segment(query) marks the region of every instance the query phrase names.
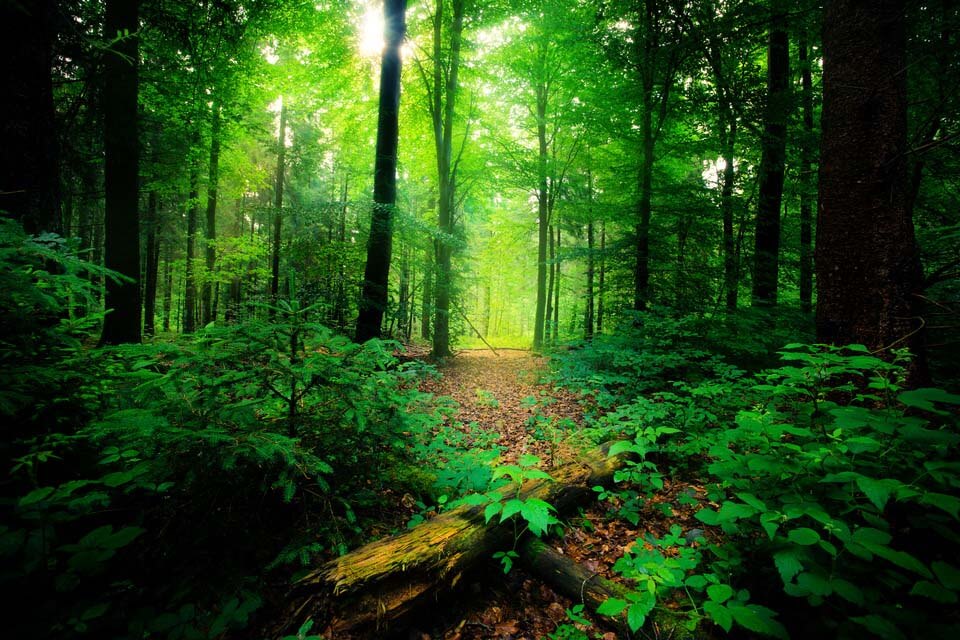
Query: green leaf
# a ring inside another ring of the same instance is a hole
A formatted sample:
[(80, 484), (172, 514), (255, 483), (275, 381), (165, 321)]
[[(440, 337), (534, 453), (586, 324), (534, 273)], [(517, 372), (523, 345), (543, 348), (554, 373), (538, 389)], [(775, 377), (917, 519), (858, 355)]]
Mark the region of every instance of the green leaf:
[(868, 543), (861, 543), (865, 548), (874, 554), (885, 559), (894, 564), (900, 567), (914, 572), (928, 579), (934, 577), (929, 569), (915, 557), (905, 552), (896, 550), (883, 545)]
[(729, 632), (732, 627), (733, 621), (733, 617), (727, 607), (721, 604), (711, 600), (707, 601), (703, 604), (703, 609), (712, 620), (726, 632)]
[(854, 604), (861, 605), (865, 602), (862, 590), (857, 586), (846, 580), (834, 577), (831, 581), (831, 586), (834, 592), (846, 600)]
[(780, 623), (773, 619), (775, 613), (769, 609), (758, 605), (750, 604), (739, 606), (732, 606), (728, 607), (733, 618), (738, 624), (751, 631), (785, 640), (790, 639), (785, 629)]
[(529, 480), (540, 479), (549, 480), (553, 480), (552, 476), (548, 473), (542, 470), (538, 469), (530, 469), (525, 472), (525, 477)]
[(938, 580), (946, 587), (953, 590), (960, 591), (960, 570), (953, 566), (944, 562), (938, 561), (934, 561), (931, 566)]
[(30, 506), (43, 500), (52, 494), (56, 488), (52, 487), (42, 487), (32, 491), (22, 498), (19, 502), (20, 507)]
[(915, 390), (905, 391), (898, 396), (899, 401), (906, 406), (936, 413), (943, 413), (936, 408), (934, 402), (956, 405), (960, 404), (960, 395), (951, 394), (941, 389), (933, 388), (921, 388)]
[(920, 502), (933, 506), (942, 510), (949, 514), (955, 519), (960, 520), (960, 498), (946, 494), (936, 493), (926, 493), (920, 498)]
[(795, 576), (803, 570), (803, 565), (800, 560), (800, 552), (796, 549), (790, 549), (776, 552), (773, 557), (776, 566), (780, 574), (784, 584), (789, 584)]
[(502, 503), (498, 502), (495, 502), (488, 504), (484, 511), (485, 522), (489, 523), (489, 522), (502, 508)]
[(629, 606), (627, 613), (627, 619), (628, 625), (633, 632), (637, 632), (643, 625), (646, 620), (646, 616), (650, 609), (642, 603), (636, 603)]
[(820, 535), (814, 530), (806, 527), (802, 527), (789, 531), (788, 538), (793, 543), (804, 546), (809, 546), (817, 543), (820, 539)]
[(501, 523), (505, 521), (514, 515), (522, 511), (524, 504), (523, 500), (515, 499), (511, 499), (504, 504), (500, 520)]
[(859, 617), (850, 617), (851, 621), (859, 624), (875, 635), (886, 640), (906, 640), (906, 636), (891, 622), (885, 618), (877, 615), (868, 615)]
[(535, 455), (527, 453), (525, 453), (520, 456), (518, 460), (518, 464), (523, 467), (530, 467), (537, 466), (541, 461), (539, 457)]
[(853, 532), (852, 536), (852, 540), (860, 544), (873, 544), (886, 545), (892, 540), (892, 536), (888, 533), (874, 528), (866, 527), (862, 527)]
[(895, 480), (889, 479), (885, 479), (879, 480), (859, 475), (856, 479), (856, 483), (860, 489), (877, 508), (882, 512), (891, 494), (901, 483)]
[(520, 514), (527, 522), (531, 533), (539, 537), (546, 531), (550, 524), (557, 522), (550, 513), (554, 508), (548, 502), (534, 498), (530, 498), (524, 502)]
[(829, 581), (820, 575), (808, 571), (797, 576), (797, 586), (814, 595), (826, 597), (831, 594), (833, 590)]
[(596, 612), (601, 615), (611, 616), (618, 616), (623, 610), (627, 608), (628, 604), (626, 601), (615, 598), (609, 598), (597, 608)]
[(733, 596), (734, 592), (733, 588), (726, 584), (716, 584), (708, 586), (707, 590), (707, 594), (710, 599), (718, 603), (723, 603)]
[(952, 604), (957, 603), (958, 598), (955, 592), (934, 583), (923, 580), (916, 582), (910, 592), (911, 595), (921, 596), (945, 604)]

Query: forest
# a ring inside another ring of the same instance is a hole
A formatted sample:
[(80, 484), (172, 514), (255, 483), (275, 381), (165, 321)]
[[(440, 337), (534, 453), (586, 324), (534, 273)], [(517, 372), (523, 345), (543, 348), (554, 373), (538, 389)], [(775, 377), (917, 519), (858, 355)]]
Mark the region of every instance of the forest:
[(503, 639), (562, 640), (773, 638), (960, 638), (960, 16), (952, 0), (0, 0), (0, 584), (7, 638), (165, 640)]

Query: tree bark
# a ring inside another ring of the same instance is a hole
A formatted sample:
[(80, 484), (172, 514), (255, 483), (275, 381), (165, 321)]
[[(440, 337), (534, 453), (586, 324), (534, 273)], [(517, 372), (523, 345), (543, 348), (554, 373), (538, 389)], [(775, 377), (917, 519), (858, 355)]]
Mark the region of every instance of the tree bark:
[(596, 325), (596, 334), (603, 334), (605, 291), (606, 261), (605, 258), (606, 244), (605, 221), (601, 219), (600, 244), (599, 269), (598, 282), (597, 304)]
[(813, 272), (812, 224), (812, 203), (815, 197), (815, 186), (813, 182), (814, 170), (814, 126), (812, 72), (806, 30), (801, 33), (798, 49), (799, 62), (801, 69), (802, 110), (803, 114), (803, 133), (801, 153), (800, 235), (800, 307), (803, 312), (808, 313), (812, 312)]
[[(406, 532), (367, 545), (332, 561), (309, 573), (296, 584), (291, 595), (294, 604), (285, 626), (294, 629), (306, 618), (330, 620), (326, 634), (335, 637), (350, 630), (372, 625), (381, 627), (405, 613), (438, 591), (456, 584), (465, 571), (497, 550), (514, 546), (514, 528), (511, 522), (500, 524), (498, 516), (485, 523), (483, 506), (464, 506), (439, 516)], [(591, 487), (609, 483), (615, 471), (623, 465), (623, 457), (608, 458), (609, 444), (585, 454), (577, 461), (550, 471), (555, 481), (529, 481), (522, 486), (521, 499), (535, 498), (549, 502), (562, 514), (592, 494)], [(513, 495), (514, 487), (505, 489), (505, 495)]]
[(219, 160), (221, 144), (221, 107), (219, 99), (215, 99), (212, 108), (211, 141), (210, 146), (206, 209), (205, 246), (206, 272), (202, 293), (202, 322), (204, 326), (215, 320), (216, 312), (213, 297), (213, 278), (216, 262), (216, 220), (219, 174)]
[(556, 227), (555, 261), (556, 259), (555, 270), (555, 286), (553, 292), (554, 297), (553, 310), (552, 335), (551, 340), (554, 345), (558, 342), (559, 324), (559, 310), (560, 294), (561, 272), (560, 250), (561, 244), (561, 231), (558, 223)]
[(110, 310), (105, 318), (101, 340), (102, 344), (140, 343), (141, 337), (139, 202), (138, 84), (139, 49), (138, 44), (138, 0), (107, 0), (103, 35), (109, 41), (118, 38), (104, 57), (105, 242), (104, 247), (105, 267), (118, 272), (130, 280), (120, 282), (107, 278), (105, 307)]
[[(278, 301), (282, 223), (282, 211), (284, 194), (285, 178), (286, 131), (287, 113), (286, 101), (281, 97), (277, 154), (277, 163), (275, 179), (273, 231), (271, 269), (270, 296), (272, 305)], [(272, 308), (270, 314), (272, 318), (274, 313)]]
[(823, 104), (818, 215), (816, 234), (817, 341), (835, 344), (858, 343), (887, 354), (891, 348), (909, 347), (916, 356), (912, 379), (919, 382), (926, 378), (923, 321), (918, 312), (917, 295), (921, 287), (921, 269), (908, 202), (909, 182), (908, 171), (905, 9), (903, 0), (832, 0), (827, 2), (824, 33)]
[[(0, 2), (0, 56), (3, 60), (0, 81), (4, 94), (0, 104), (0, 209), (22, 223), (28, 233), (61, 232), (59, 156), (51, 75), (52, 63), (51, 47), (55, 37), (53, 23), (57, 4), (52, 0), (33, 0), (29, 2)], [(108, 60), (110, 84), (115, 85), (117, 77), (117, 60)], [(109, 39), (116, 33), (107, 33)], [(111, 53), (108, 58), (117, 59)]]
[(144, 323), (143, 332), (145, 336), (153, 336), (155, 332), (156, 302), (158, 283), (159, 256), (160, 250), (158, 239), (159, 215), (159, 194), (154, 186), (148, 195), (147, 213), (145, 222), (146, 230), (146, 256), (144, 294)]
[(752, 305), (760, 307), (774, 307), (777, 303), (780, 237), (780, 213), (784, 180), (787, 122), (790, 110), (789, 71), (789, 41), (785, 25), (787, 20), (781, 12), (771, 16), (768, 39), (767, 76), (767, 99), (759, 174), (759, 193), (755, 232), (754, 269), (752, 288)]
[(384, 4), (385, 34), (386, 45), (383, 52), (380, 85), (378, 126), (374, 175), (374, 201), (367, 247), (367, 259), (356, 330), (356, 341), (361, 342), (380, 337), (382, 320), (388, 304), (388, 286), (392, 247), (392, 221), (396, 198), (396, 174), (399, 127), (398, 121), (401, 86), (401, 68), (400, 49), (405, 33), (406, 0), (386, 0)]
[(548, 97), (548, 88), (545, 82), (538, 82), (536, 84), (536, 100), (538, 151), (538, 238), (536, 300), (533, 347), (535, 351), (542, 348), (546, 340), (548, 315), (546, 310), (551, 292), (547, 287), (547, 263), (548, 241), (553, 238), (550, 226), (548, 200), (548, 181), (547, 177), (548, 145), (546, 131), (546, 112)]
[[(197, 295), (196, 276), (194, 268), (195, 249), (199, 203), (199, 170), (195, 163), (190, 167), (190, 188), (188, 200), (187, 221), (187, 246), (185, 270), (185, 288), (182, 327), (183, 333), (190, 334), (195, 331), (197, 318), (196, 309)], [(199, 143), (199, 136), (195, 136), (195, 141)]]

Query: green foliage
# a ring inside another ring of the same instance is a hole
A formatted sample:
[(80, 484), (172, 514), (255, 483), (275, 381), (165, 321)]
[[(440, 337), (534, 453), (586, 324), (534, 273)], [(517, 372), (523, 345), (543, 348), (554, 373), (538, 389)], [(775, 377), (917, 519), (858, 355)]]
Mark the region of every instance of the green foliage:
[[(705, 616), (726, 630), (735, 624), (758, 633), (784, 638), (785, 627), (833, 635), (898, 638), (919, 632), (932, 637), (950, 637), (960, 626), (955, 615), (944, 615), (941, 607), (960, 601), (956, 529), (960, 511), (960, 470), (955, 463), (960, 436), (956, 410), (960, 397), (939, 389), (902, 390), (902, 360), (893, 363), (880, 359), (858, 344), (844, 348), (790, 344), (780, 354), (785, 365), (762, 372), (752, 384), (740, 373), (717, 366), (713, 378), (664, 385), (673, 389), (635, 397), (593, 422), (597, 438), (626, 437), (610, 453), (631, 452), (635, 458), (617, 477), (617, 489), (597, 489), (601, 498), (617, 503), (621, 516), (636, 524), (642, 501), (659, 491), (662, 474), (669, 472), (708, 480), (710, 502), (695, 514), (700, 521), (722, 531), (721, 543), (691, 546), (676, 526), (665, 540), (645, 539), (615, 565), (616, 570), (637, 582), (637, 601), (605, 604), (607, 612), (634, 611), (633, 622), (641, 621), (664, 595), (681, 590), (690, 602), (688, 613), (692, 622)], [(749, 592), (766, 594), (766, 607), (749, 602)], [(779, 610), (783, 623), (775, 621), (773, 610)]]

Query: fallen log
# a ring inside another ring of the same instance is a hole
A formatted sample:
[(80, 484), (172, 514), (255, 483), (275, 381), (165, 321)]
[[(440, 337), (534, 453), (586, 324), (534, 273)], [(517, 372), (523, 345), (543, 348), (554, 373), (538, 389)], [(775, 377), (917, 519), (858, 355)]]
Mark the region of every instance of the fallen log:
[[(282, 632), (295, 629), (308, 618), (326, 621), (326, 632), (334, 637), (364, 627), (381, 628), (444, 589), (455, 586), (465, 571), (482, 559), (489, 558), (494, 551), (512, 548), (514, 541), (514, 528), (510, 520), (500, 525), (498, 516), (486, 524), (483, 505), (461, 507), (438, 516), (406, 532), (371, 543), (329, 562), (309, 573), (296, 583), (290, 595), (291, 613), (283, 625)], [(520, 499), (538, 498), (552, 504), (561, 515), (590, 495), (592, 486), (610, 484), (615, 471), (623, 467), (623, 456), (608, 456), (610, 442), (580, 456), (579, 460), (551, 470), (552, 480), (529, 480), (521, 488)], [(503, 495), (514, 495), (516, 485), (503, 489)]]
[[(540, 539), (528, 538), (519, 545), (520, 561), (527, 570), (547, 583), (560, 593), (570, 598), (576, 603), (580, 603), (593, 612), (609, 598), (617, 598), (625, 601), (630, 589), (611, 581), (568, 558)], [(613, 627), (625, 637), (630, 637), (630, 632), (624, 614), (616, 618), (604, 618), (605, 625)]]

